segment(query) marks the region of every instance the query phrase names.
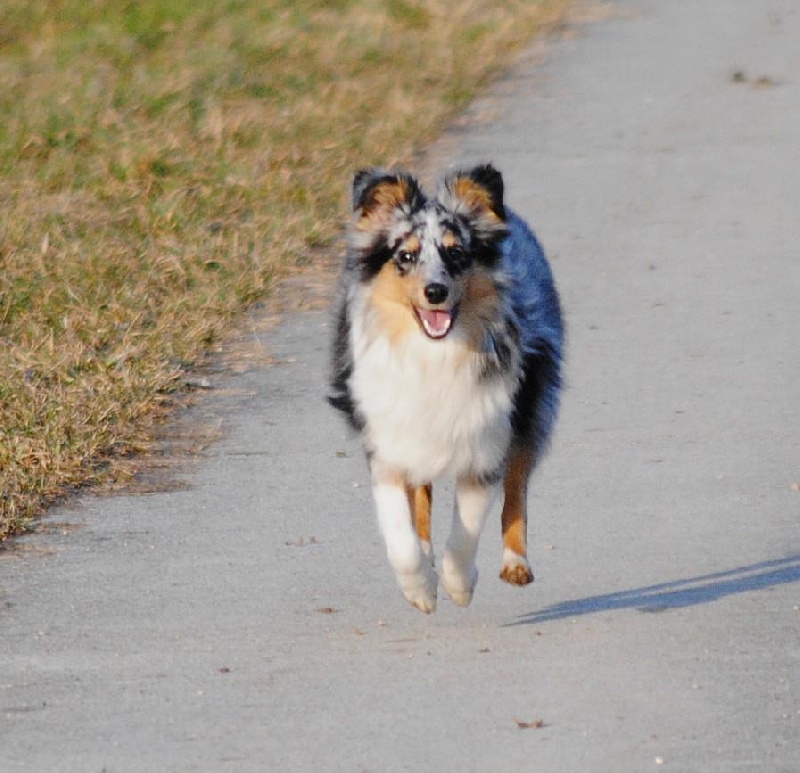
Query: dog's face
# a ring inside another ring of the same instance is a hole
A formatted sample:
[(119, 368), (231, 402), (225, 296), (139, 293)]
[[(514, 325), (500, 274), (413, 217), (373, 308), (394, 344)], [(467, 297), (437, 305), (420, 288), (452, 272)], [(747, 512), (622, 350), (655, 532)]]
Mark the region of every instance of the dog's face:
[(499, 257), (499, 244), (506, 232), (502, 177), (492, 166), (481, 166), (470, 170), (456, 172), (445, 178), (435, 198), (426, 197), (417, 181), (406, 173), (373, 169), (356, 173), (353, 194), (354, 214), (349, 236), (350, 260), (354, 261), (362, 282), (370, 287), (370, 298), (393, 337), (403, 335), (417, 327), (431, 340), (444, 339), (459, 319), (489, 313), (488, 305), (494, 304), (495, 290), (492, 275)]

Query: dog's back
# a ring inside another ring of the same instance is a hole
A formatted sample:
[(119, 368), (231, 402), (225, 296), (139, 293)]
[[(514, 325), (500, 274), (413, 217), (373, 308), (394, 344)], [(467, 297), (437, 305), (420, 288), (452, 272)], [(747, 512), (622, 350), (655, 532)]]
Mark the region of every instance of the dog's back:
[(509, 303), (520, 328), (520, 346), (524, 354), (523, 375), (515, 400), (514, 435), (520, 442), (532, 444), (538, 457), (545, 450), (557, 417), (561, 387), (561, 369), (564, 341), (564, 331), (559, 299), (550, 268), (538, 240), (522, 219), (512, 212), (507, 211), (508, 235), (502, 246), (503, 264), (508, 283)]

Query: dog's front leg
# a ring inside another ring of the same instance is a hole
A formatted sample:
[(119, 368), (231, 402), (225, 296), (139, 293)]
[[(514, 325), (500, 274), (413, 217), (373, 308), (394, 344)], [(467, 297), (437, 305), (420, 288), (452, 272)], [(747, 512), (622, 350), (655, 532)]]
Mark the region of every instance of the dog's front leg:
[(382, 469), (380, 465), (372, 465), (373, 491), (380, 528), (384, 538), (388, 557), (404, 596), (413, 606), (428, 614), (436, 610), (437, 578), (430, 555), (423, 548), (413, 523), (406, 482), (401, 474), (394, 471)]
[(442, 583), (451, 600), (459, 606), (465, 607), (470, 604), (478, 576), (478, 571), (475, 565), (475, 558), (483, 525), (496, 491), (495, 487), (472, 476), (464, 476), (457, 481), (454, 511), (451, 534), (448, 540), (442, 562)]

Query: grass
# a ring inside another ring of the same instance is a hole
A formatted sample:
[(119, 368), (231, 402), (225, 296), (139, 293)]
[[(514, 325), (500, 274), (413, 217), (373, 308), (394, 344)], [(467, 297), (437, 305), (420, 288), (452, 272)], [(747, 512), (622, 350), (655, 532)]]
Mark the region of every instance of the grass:
[(0, 541), (22, 530), (53, 499), (74, 488), (127, 473), (119, 461), (147, 450), (155, 421), (182, 387), (182, 375), (231, 327), (239, 310), (268, 293), (273, 279), (323, 249), (335, 251), (350, 173), (364, 164), (406, 163), (541, 26), (558, 21), (568, 0), (510, 0), (502, 4), (468, 0), (138, 0), (5, 0), (0, 8)]

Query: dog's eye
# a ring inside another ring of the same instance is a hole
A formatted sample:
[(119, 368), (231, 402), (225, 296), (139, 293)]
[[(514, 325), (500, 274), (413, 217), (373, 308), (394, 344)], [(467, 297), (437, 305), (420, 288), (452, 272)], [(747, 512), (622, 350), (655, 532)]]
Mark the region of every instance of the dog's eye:
[(465, 252), (463, 248), (457, 245), (453, 245), (448, 247), (446, 251), (449, 258), (453, 260), (460, 260), (464, 258)]
[(417, 258), (417, 253), (406, 250), (400, 250), (397, 256), (398, 263), (402, 266), (407, 266), (411, 265), (416, 262)]

